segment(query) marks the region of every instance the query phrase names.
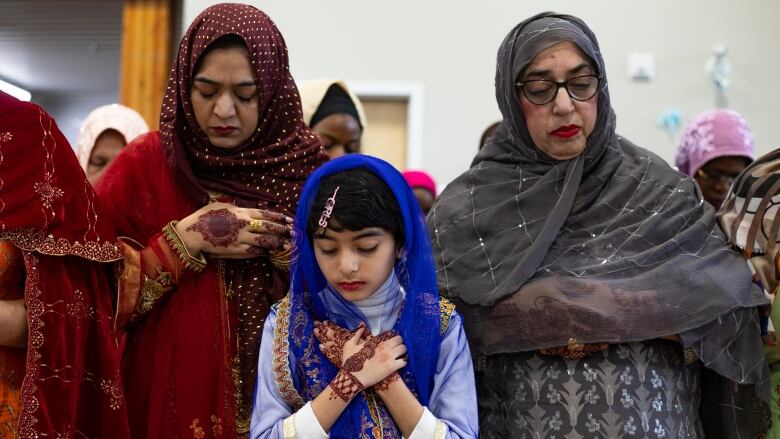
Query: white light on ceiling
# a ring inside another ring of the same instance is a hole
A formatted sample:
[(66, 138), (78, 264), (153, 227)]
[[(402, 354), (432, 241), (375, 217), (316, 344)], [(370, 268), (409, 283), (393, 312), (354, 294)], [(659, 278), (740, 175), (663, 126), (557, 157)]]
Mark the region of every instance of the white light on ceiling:
[(31, 93), (26, 90), (4, 81), (0, 79), (0, 90), (20, 100), (25, 101), (30, 101), (31, 97)]

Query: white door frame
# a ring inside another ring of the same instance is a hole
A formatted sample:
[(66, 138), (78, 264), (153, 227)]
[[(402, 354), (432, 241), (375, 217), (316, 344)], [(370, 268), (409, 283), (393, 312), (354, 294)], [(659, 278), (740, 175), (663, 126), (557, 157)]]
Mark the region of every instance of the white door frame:
[(357, 97), (376, 98), (383, 98), (391, 100), (404, 100), (408, 101), (407, 122), (407, 136), (406, 169), (419, 169), (423, 167), (423, 114), (424, 86), (421, 82), (375, 81), (346, 81), (350, 89)]

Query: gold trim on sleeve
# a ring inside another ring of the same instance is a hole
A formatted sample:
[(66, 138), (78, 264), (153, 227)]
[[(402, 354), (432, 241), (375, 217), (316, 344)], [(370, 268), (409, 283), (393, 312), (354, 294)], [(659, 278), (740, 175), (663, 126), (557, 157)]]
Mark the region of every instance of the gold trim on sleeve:
[(283, 435), (284, 439), (296, 439), (295, 416), (295, 414), (293, 414), (286, 418), (283, 422)]
[(162, 266), (158, 265), (156, 268), (158, 277), (154, 279), (144, 274), (144, 281), (141, 290), (141, 298), (136, 308), (136, 314), (140, 316), (144, 315), (149, 312), (164, 294), (166, 292), (173, 288), (172, 278), (170, 273), (163, 271)]
[(455, 305), (451, 302), (445, 298), (440, 297), (439, 304), (440, 308), (441, 320), (441, 327), (440, 331), (441, 335), (445, 334), (447, 330), (453, 313), (455, 309)]
[(189, 252), (181, 238), (176, 231), (175, 227), (178, 223), (178, 221), (172, 221), (163, 228), (162, 233), (165, 239), (178, 256), (185, 267), (193, 271), (198, 272), (202, 271), (206, 266), (207, 262), (202, 254), (197, 258), (193, 257)]
[(440, 420), (436, 420), (436, 426), (434, 432), (434, 438), (437, 439), (444, 439), (447, 431), (446, 425), (441, 421)]
[(294, 410), (298, 410), (305, 405), (305, 402), (295, 388), (292, 378), (289, 362), (289, 341), (290, 301), (288, 295), (279, 302), (276, 308), (276, 317), (273, 342), (273, 355), (272, 364), (274, 379), (280, 394), (283, 398)]

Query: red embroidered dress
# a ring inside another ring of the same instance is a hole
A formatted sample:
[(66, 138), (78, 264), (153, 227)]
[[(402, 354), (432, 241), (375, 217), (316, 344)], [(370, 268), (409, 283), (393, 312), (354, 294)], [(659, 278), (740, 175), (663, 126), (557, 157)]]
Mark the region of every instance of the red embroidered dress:
[[(202, 272), (185, 269), (161, 231), (169, 222), (185, 218), (209, 202), (210, 194), (219, 194), (239, 206), (267, 209), (293, 216), (303, 180), (326, 159), (316, 135), (303, 125), (297, 90), (289, 72), (285, 42), (268, 16), (249, 5), (221, 4), (209, 8), (195, 19), (182, 40), (162, 108), (160, 131), (143, 135), (125, 147), (96, 188), (121, 236), (126, 237), (124, 270), (120, 282), (118, 324), (128, 332), (123, 367), (131, 427), (134, 438), (236, 437), (248, 433), (251, 406), (256, 380), (258, 351), (263, 325), (271, 304), (283, 297), (289, 286), (287, 272), (274, 267), (266, 256), (243, 260), (209, 259)], [(246, 43), (257, 86), (259, 117), (257, 131), (242, 145), (230, 151), (213, 148), (195, 120), (190, 100), (191, 80), (197, 60), (210, 43), (226, 34), (236, 34)]]
[[(25, 366), (25, 350), (11, 347), (0, 347), (0, 439), (11, 439), (15, 437), (17, 430), (16, 426), (21, 408), (20, 392)], [(2, 240), (0, 244), (0, 300), (11, 300), (23, 298), (24, 280), (24, 266), (21, 251), (16, 248), (7, 240)]]
[[(0, 357), (6, 356), (5, 366), (13, 368), (13, 378), (6, 382), (0, 376), (1, 388), (20, 386), (9, 399), (20, 398), (21, 404), (17, 422), (10, 423), (19, 438), (57, 437), (128, 438), (127, 414), (120, 379), (118, 342), (113, 333), (114, 319), (111, 298), (113, 279), (113, 264), (102, 263), (122, 258), (113, 229), (105, 220), (98, 202), (71, 148), (51, 118), (36, 105), (22, 102), (0, 91), (0, 237), (21, 250), (24, 266), (24, 296), (27, 307), (28, 341), (25, 368), (19, 366), (17, 354), (12, 361), (7, 349), (0, 350)], [(12, 277), (11, 289), (0, 292), (4, 298), (19, 297), (18, 280), (20, 274), (14, 260), (2, 278)], [(0, 414), (0, 423), (7, 418)]]

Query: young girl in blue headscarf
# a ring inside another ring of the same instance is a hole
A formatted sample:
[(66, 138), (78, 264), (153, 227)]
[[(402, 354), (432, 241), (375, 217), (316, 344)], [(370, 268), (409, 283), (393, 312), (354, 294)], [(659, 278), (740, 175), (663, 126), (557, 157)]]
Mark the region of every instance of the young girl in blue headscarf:
[(477, 437), (477, 406), (471, 357), (460, 318), (451, 303), (439, 297), (427, 228), (416, 199), (399, 172), (383, 160), (355, 154), (336, 159), (316, 170), (306, 182), (297, 211), (295, 223), (297, 257), (291, 267), (291, 289), (287, 297), (273, 307), (265, 323), (259, 358), (259, 371), (250, 438), (357, 438), (361, 437), (456, 438)]

